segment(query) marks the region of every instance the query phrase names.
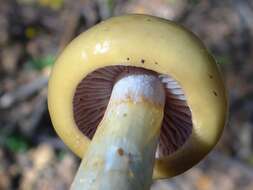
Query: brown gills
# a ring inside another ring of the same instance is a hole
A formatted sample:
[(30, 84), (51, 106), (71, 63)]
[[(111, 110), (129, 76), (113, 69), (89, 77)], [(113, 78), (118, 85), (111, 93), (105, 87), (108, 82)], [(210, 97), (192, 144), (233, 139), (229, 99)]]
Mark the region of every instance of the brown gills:
[(166, 93), (166, 100), (164, 112), (164, 117), (159, 140), (158, 151), (158, 156), (165, 156), (174, 152), (184, 144), (191, 134), (193, 126), (191, 112), (186, 100), (183, 90), (177, 81), (176, 81), (168, 75), (163, 75), (143, 68), (127, 66), (108, 66), (94, 71), (87, 75), (78, 85), (75, 92), (73, 100), (73, 105), (74, 119), (78, 128), (82, 131), (83, 134), (91, 139), (94, 136), (96, 129), (103, 117), (115, 82), (126, 75), (139, 74), (143, 74), (145, 73), (154, 75), (159, 77), (164, 86)]

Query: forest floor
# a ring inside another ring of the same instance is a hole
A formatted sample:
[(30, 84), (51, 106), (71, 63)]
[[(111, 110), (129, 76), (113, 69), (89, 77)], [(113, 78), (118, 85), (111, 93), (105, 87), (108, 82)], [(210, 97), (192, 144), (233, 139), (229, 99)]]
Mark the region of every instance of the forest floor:
[(47, 107), (47, 82), (51, 68), (58, 53), (76, 36), (90, 27), (109, 17), (126, 13), (146, 13), (177, 21), (191, 30), (201, 39), (212, 53), (220, 66), (227, 87), (229, 92), (230, 106), (229, 120), (222, 137), (215, 149), (207, 158), (198, 165), (184, 174), (169, 180), (163, 180), (155, 182), (151, 189), (170, 190), (212, 190), (216, 189), (229, 190), (253, 190), (253, 184), (253, 34), (253, 1), (247, 0), (242, 1), (232, 0), (221, 1), (217, 0), (208, 1), (188, 0), (152, 0), (148, 1), (142, 0), (97, 0), (93, 1), (83, 0), (7, 0), (0, 0), (0, 152), (0, 189), (12, 190), (63, 190), (69, 188), (80, 161), (74, 154), (69, 151), (53, 130)]

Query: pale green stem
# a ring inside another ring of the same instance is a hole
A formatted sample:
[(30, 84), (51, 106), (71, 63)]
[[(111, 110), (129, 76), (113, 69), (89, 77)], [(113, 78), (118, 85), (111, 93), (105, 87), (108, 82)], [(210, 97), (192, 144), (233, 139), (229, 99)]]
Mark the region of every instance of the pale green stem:
[(158, 79), (151, 75), (132, 75), (124, 78), (118, 81), (114, 86), (110, 101), (103, 119), (99, 125), (96, 133), (83, 159), (71, 188), (73, 190), (147, 190), (151, 187), (153, 169), (158, 138), (163, 117), (163, 112), (165, 97), (163, 87)]

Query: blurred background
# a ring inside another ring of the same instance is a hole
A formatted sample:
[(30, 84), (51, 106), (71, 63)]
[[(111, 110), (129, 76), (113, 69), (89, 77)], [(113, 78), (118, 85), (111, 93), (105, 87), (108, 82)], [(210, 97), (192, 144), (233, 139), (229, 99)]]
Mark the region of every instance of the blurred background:
[(208, 155), (204, 161), (182, 175), (169, 180), (162, 180), (154, 183), (151, 190), (214, 190), (218, 189), (227, 190), (253, 190), (253, 184), (253, 34), (253, 0), (153, 0), (74, 0), (0, 0), (0, 190), (7, 190), (63, 190), (68, 189), (79, 164), (80, 160), (70, 152), (54, 132), (47, 109), (47, 83), (50, 70), (58, 53), (76, 36), (95, 24), (109, 17), (126, 13), (145, 13), (155, 15), (181, 23), (200, 37), (215, 57), (220, 66), (229, 92), (230, 104), (229, 120), (222, 137), (220, 141), (212, 153)]

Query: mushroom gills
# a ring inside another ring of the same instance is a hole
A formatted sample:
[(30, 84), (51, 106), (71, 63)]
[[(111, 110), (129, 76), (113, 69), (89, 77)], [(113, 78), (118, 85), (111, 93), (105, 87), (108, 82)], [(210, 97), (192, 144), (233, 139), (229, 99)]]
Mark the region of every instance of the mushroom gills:
[(89, 138), (92, 139), (103, 117), (111, 95), (114, 84), (122, 78), (129, 75), (150, 74), (159, 78), (164, 87), (166, 94), (166, 99), (164, 111), (164, 116), (160, 134), (156, 156), (159, 157), (167, 156), (178, 150), (185, 143), (192, 133), (192, 126), (193, 128), (191, 111), (187, 103), (187, 99), (182, 88), (178, 82), (169, 75), (157, 73), (153, 71), (138, 67), (116, 65), (118, 66), (108, 66), (96, 70), (87, 75), (77, 86), (73, 100), (73, 104), (74, 118), (77, 126), (82, 133)]

